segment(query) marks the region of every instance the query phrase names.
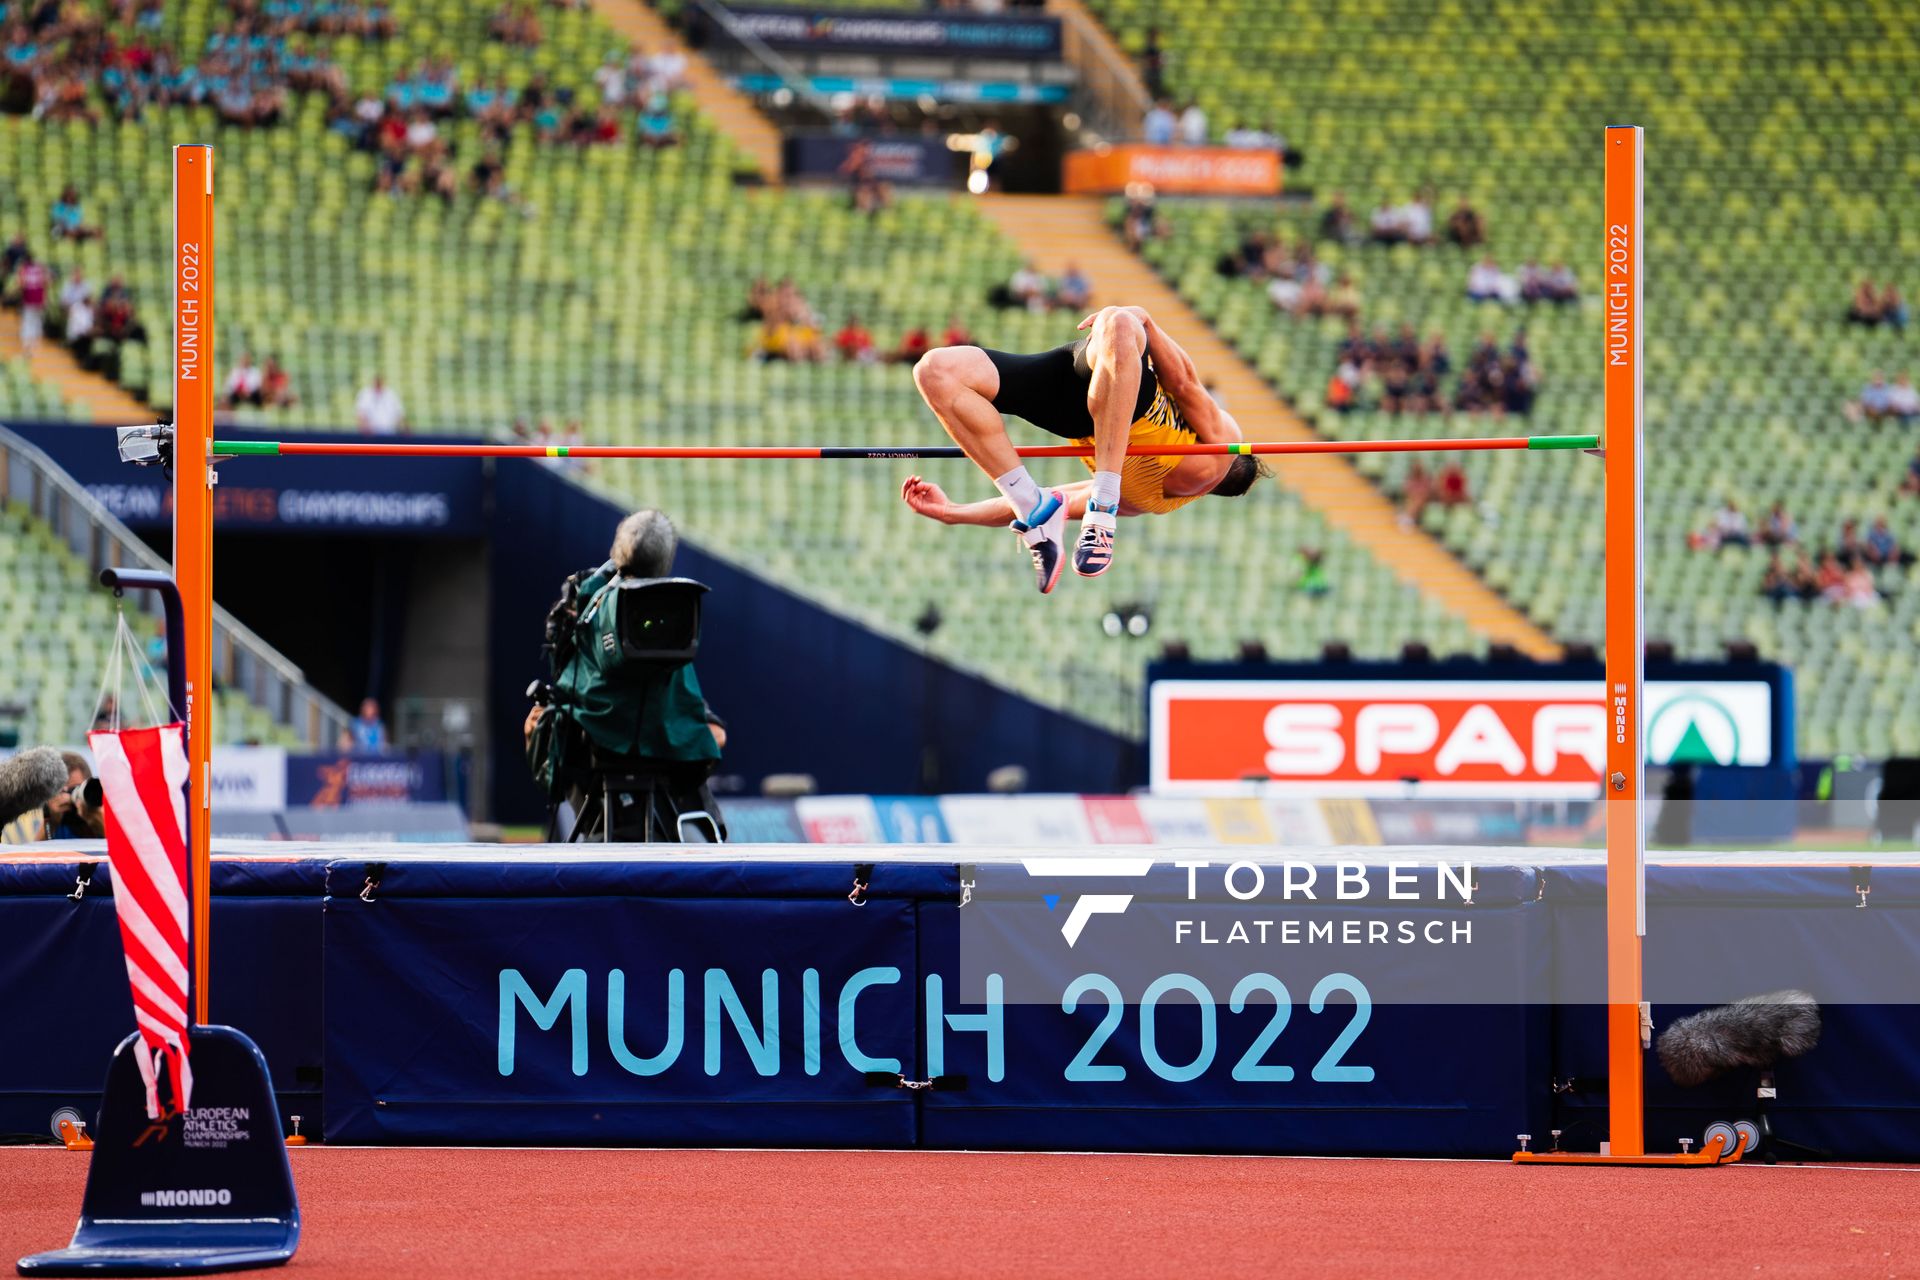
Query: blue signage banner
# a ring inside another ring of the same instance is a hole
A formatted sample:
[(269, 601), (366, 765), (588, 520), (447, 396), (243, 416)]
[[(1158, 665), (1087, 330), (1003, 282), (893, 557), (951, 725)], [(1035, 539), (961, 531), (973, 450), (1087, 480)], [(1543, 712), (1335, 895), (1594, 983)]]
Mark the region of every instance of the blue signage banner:
[(863, 136), (825, 133), (788, 134), (783, 142), (783, 168), (788, 177), (840, 179), (842, 166), (856, 144), (867, 142), (870, 171), (875, 178), (897, 185), (953, 185), (959, 174), (959, 155), (946, 147), (944, 135), (931, 138), (916, 136)]
[(286, 759), (286, 805), (325, 809), (370, 805), (435, 804), (449, 800), (445, 757), (436, 751), (416, 751), (405, 754), (336, 753), (323, 755), (289, 755)]
[(851, 52), (941, 55), (1000, 59), (1056, 60), (1062, 52), (1060, 20), (1043, 16), (1015, 17), (947, 12), (895, 12), (809, 8), (733, 7), (729, 11), (735, 24), (771, 47), (802, 52)]
[[(270, 458), (234, 458), (221, 463), (214, 495), (216, 527), (223, 531), (306, 533), (374, 533), (409, 536), (478, 537), (485, 531), (484, 468), (481, 459), (419, 458), (397, 467), (368, 467), (352, 458), (303, 457), (294, 464)], [(63, 424), (14, 426), (23, 437), (49, 454), (114, 515), (133, 528), (171, 527), (171, 487), (162, 470), (119, 462), (111, 429)], [(278, 438), (290, 440), (338, 440), (339, 434), (285, 433)], [(222, 427), (222, 437), (248, 438), (250, 433)]]

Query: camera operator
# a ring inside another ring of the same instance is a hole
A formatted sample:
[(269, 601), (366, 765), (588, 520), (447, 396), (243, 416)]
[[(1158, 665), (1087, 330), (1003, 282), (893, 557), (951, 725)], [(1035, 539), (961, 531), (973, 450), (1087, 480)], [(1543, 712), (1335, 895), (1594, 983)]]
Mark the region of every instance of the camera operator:
[(548, 619), (548, 643), (554, 655), (554, 676), (523, 724), (530, 765), (553, 799), (565, 794), (586, 831), (605, 838), (606, 815), (597, 810), (608, 778), (644, 775), (658, 784), (648, 801), (651, 812), (623, 812), (617, 803), (611, 825), (614, 838), (641, 839), (647, 831), (678, 839), (679, 817), (704, 812), (718, 831), (717, 809), (705, 785), (726, 743), (725, 723), (708, 707), (691, 661), (677, 657), (661, 661), (632, 661), (625, 655), (615, 616), (621, 587), (669, 578), (677, 545), (676, 531), (666, 514), (649, 508), (629, 515), (618, 526), (607, 563), (572, 577)]

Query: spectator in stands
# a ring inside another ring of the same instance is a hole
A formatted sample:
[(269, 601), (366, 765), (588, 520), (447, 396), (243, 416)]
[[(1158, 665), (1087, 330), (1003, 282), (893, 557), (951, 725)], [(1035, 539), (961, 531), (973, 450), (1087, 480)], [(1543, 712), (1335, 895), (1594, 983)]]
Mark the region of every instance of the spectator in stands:
[(1847, 315), (1849, 322), (1867, 326), (1878, 325), (1884, 318), (1881, 310), (1880, 296), (1871, 279), (1863, 276), (1856, 286)]
[(1458, 461), (1451, 461), (1442, 469), (1433, 498), (1444, 507), (1469, 506), (1472, 502), (1469, 481), (1465, 471)]
[(1012, 305), (1025, 307), (1030, 313), (1040, 313), (1049, 309), (1051, 302), (1051, 285), (1047, 278), (1036, 269), (1031, 259), (1023, 261), (1012, 277), (1008, 286), (1008, 295)]
[(685, 54), (670, 46), (665, 46), (645, 60), (646, 88), (649, 93), (673, 93), (685, 88), (688, 63)]
[(1892, 394), (1883, 372), (1876, 370), (1863, 388), (1859, 397), (1847, 407), (1847, 416), (1855, 421), (1864, 418), (1869, 421), (1878, 421), (1888, 416), (1891, 411)]
[(1155, 101), (1142, 120), (1142, 136), (1145, 142), (1151, 145), (1170, 145), (1174, 142), (1178, 125), (1177, 119), (1168, 101), (1163, 98)]
[(1714, 543), (1716, 547), (1736, 546), (1743, 547), (1751, 545), (1751, 534), (1747, 518), (1733, 499), (1729, 496), (1715, 515), (1713, 525)]
[(1530, 258), (1525, 261), (1517, 274), (1517, 278), (1520, 300), (1530, 303), (1545, 301), (1547, 288), (1547, 274), (1535, 259)]
[(1210, 138), (1208, 117), (1197, 101), (1190, 101), (1179, 117), (1178, 126), (1178, 139), (1182, 144), (1190, 146), (1205, 146)]
[(137, 317), (131, 292), (122, 276), (113, 275), (101, 295), (97, 318), (99, 335), (116, 343), (129, 341), (144, 342), (148, 334)]
[(1228, 129), (1223, 136), (1223, 144), (1230, 148), (1242, 150), (1272, 149), (1272, 136), (1241, 119)]
[(1410, 467), (1402, 485), (1400, 523), (1405, 526), (1417, 525), (1427, 505), (1434, 499), (1434, 486), (1432, 478), (1422, 463), (1416, 461)]
[(80, 196), (77, 187), (70, 184), (64, 187), (59, 197), (51, 207), (51, 235), (56, 239), (83, 241), (99, 238), (102, 233), (98, 227), (85, 222)]
[(857, 213), (878, 214), (890, 204), (890, 192), (886, 183), (880, 178), (874, 158), (873, 144), (865, 138), (855, 139), (838, 170), (848, 182), (851, 206)]
[(1157, 26), (1148, 27), (1142, 55), (1142, 74), (1144, 89), (1155, 99), (1163, 98), (1166, 92), (1164, 80), (1165, 58)]
[(1894, 282), (1889, 281), (1882, 288), (1879, 300), (1879, 306), (1882, 322), (1898, 330), (1905, 330), (1909, 317), (1908, 307)]
[(44, 313), (52, 278), (49, 269), (29, 254), (15, 271), (20, 312), (20, 342), (23, 355), (30, 357), (38, 346), (44, 331)]
[(944, 333), (941, 345), (948, 347), (973, 345), (972, 335), (957, 313), (950, 317), (948, 326)]
[(1131, 251), (1138, 252), (1147, 240), (1165, 237), (1169, 233), (1159, 220), (1153, 189), (1145, 183), (1130, 184), (1127, 190), (1128, 204), (1122, 220), (1123, 238)]
[(1408, 243), (1423, 246), (1431, 243), (1433, 238), (1433, 219), (1430, 193), (1423, 189), (1403, 204), (1396, 206), (1380, 205), (1373, 213), (1370, 225), (1373, 241), (1383, 244)]
[(1320, 314), (1331, 315), (1351, 320), (1358, 317), (1361, 307), (1360, 294), (1352, 278), (1348, 273), (1342, 272), (1335, 279), (1333, 287), (1327, 292), (1318, 309)]
[(90, 294), (82, 294), (69, 305), (63, 305), (65, 317), (65, 344), (77, 355), (84, 355), (95, 330), (95, 314)]
[(1843, 568), (1851, 568), (1866, 561), (1868, 557), (1868, 550), (1860, 535), (1857, 519), (1850, 518), (1843, 520), (1838, 542), (1833, 552)]
[(1316, 599), (1326, 596), (1332, 589), (1324, 562), (1324, 551), (1316, 546), (1302, 546), (1296, 555), (1294, 587), (1300, 594)]
[(1903, 423), (1911, 422), (1920, 415), (1920, 389), (1916, 389), (1909, 374), (1902, 372), (1895, 377), (1887, 393), (1887, 414)]
[(543, 33), (537, 12), (530, 6), (524, 7), (510, 3), (503, 6), (495, 12), (489, 23), (489, 33), (497, 40), (511, 47), (527, 49), (537, 48), (542, 43)]
[(266, 407), (283, 408), (291, 407), (297, 404), (297, 396), (292, 387), (290, 376), (275, 355), (269, 355), (263, 371), (262, 402)]
[(251, 353), (243, 352), (224, 385), (220, 401), (221, 408), (231, 409), (240, 404), (260, 406), (265, 404), (264, 385), (264, 371), (254, 363)]
[(406, 429), (406, 419), (403, 405), (397, 393), (385, 383), (383, 375), (376, 372), (369, 384), (358, 393), (355, 402), (355, 410), (358, 427), (363, 434), (387, 436), (403, 433)]
[(1903, 494), (1920, 495), (1920, 452), (1916, 452), (1915, 457), (1909, 461), (1906, 475), (1902, 479), (1899, 492)]
[(94, 289), (92, 283), (86, 279), (83, 268), (76, 266), (68, 276), (58, 295), (62, 310), (70, 314), (77, 305), (86, 304), (90, 312), (94, 298)]
[(1060, 308), (1071, 311), (1083, 311), (1091, 305), (1091, 282), (1076, 263), (1069, 261), (1055, 289), (1055, 301)]
[(1782, 554), (1776, 549), (1771, 555), (1762, 579), (1760, 591), (1763, 596), (1777, 604), (1800, 595), (1799, 586), (1794, 576), (1783, 562)]
[(1345, 245), (1358, 243), (1359, 235), (1354, 215), (1343, 192), (1336, 191), (1319, 219), (1319, 233), (1322, 239)]
[(1859, 609), (1877, 608), (1881, 603), (1881, 596), (1874, 579), (1872, 571), (1864, 561), (1857, 561), (1852, 568), (1845, 571), (1836, 603)]
[(1790, 545), (1798, 542), (1797, 527), (1793, 518), (1787, 511), (1783, 502), (1775, 500), (1763, 522), (1759, 537), (1762, 544), (1774, 547)]
[(1466, 295), (1470, 301), (1483, 302), (1511, 303), (1520, 297), (1520, 286), (1513, 276), (1502, 270), (1492, 255), (1484, 255), (1470, 267), (1466, 287)]
[(835, 336), (834, 345), (844, 361), (872, 364), (878, 357), (871, 333), (865, 328), (857, 315), (850, 315), (840, 331)]
[(1449, 216), (1446, 225), (1447, 240), (1462, 248), (1476, 247), (1486, 243), (1487, 231), (1484, 216), (1470, 204), (1466, 197), (1462, 196)]
[(611, 106), (622, 106), (631, 94), (633, 81), (629, 71), (629, 55), (624, 55), (618, 51), (610, 51), (593, 74), (593, 80), (600, 93), (603, 102)]
[(1349, 358), (1341, 361), (1329, 381), (1326, 393), (1326, 402), (1328, 407), (1338, 413), (1345, 414), (1356, 408), (1364, 375), (1360, 364)]
[(1817, 568), (1812, 577), (1812, 597), (1837, 604), (1845, 595), (1845, 570), (1835, 554), (1829, 549), (1823, 549), (1819, 555)]
[[(679, 145), (681, 139), (672, 117), (670, 101), (666, 93), (657, 92), (650, 95), (637, 120), (636, 137), (640, 145), (656, 150)], [(869, 212), (884, 206), (884, 199), (880, 199)]]
[(899, 343), (889, 358), (894, 363), (910, 365), (915, 364), (932, 346), (930, 335), (925, 326), (914, 326), (904, 333)]
[(619, 141), (619, 125), (612, 109), (605, 105), (594, 111), (578, 113), (573, 122), (571, 140), (580, 146), (610, 145)]
[(1870, 563), (1883, 566), (1909, 566), (1914, 560), (1913, 554), (1902, 548), (1890, 528), (1888, 517), (1881, 515), (1874, 518), (1866, 540), (1865, 551)]
[(8, 243), (4, 250), (0, 250), (0, 296), (6, 296), (15, 272), (19, 266), (31, 257), (24, 235), (16, 234)]
[(1544, 296), (1547, 301), (1564, 304), (1577, 302), (1579, 297), (1577, 279), (1571, 267), (1563, 261), (1556, 260), (1547, 271), (1545, 277)]
[(381, 720), (379, 704), (373, 697), (362, 699), (357, 716), (350, 723), (349, 728), (353, 749), (358, 752), (375, 753), (385, 752), (388, 747), (388, 737), (386, 729)]

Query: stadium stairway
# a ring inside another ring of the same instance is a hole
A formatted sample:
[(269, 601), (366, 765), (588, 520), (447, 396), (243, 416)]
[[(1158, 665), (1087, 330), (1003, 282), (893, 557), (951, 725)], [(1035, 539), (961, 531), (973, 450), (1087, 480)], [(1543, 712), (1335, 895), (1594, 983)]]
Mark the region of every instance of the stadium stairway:
[(0, 308), (0, 362), (25, 361), (33, 379), (56, 389), (61, 398), (75, 409), (75, 416), (97, 423), (128, 425), (152, 421), (153, 412), (113, 382), (83, 368), (65, 348), (47, 338), (38, 345), (30, 360), (24, 356), (19, 337), (20, 320), (18, 310)]
[(780, 132), (745, 95), (738, 91), (667, 23), (657, 11), (641, 0), (592, 0), (597, 14), (623, 37), (651, 51), (669, 46), (687, 57), (687, 90), (701, 112), (751, 160), (763, 178), (770, 182), (779, 182), (782, 172)]
[[(1103, 201), (1097, 198), (993, 195), (979, 201), (983, 210), (1041, 271), (1057, 276), (1071, 260), (1094, 282), (1096, 305), (1143, 305), (1179, 339), (1252, 441), (1305, 440), (1319, 437), (1144, 260), (1127, 250), (1105, 221)], [(1401, 525), (1390, 499), (1339, 456), (1303, 456), (1275, 459), (1277, 480), (1391, 569), (1402, 580), (1438, 602), (1492, 642), (1507, 642), (1536, 658), (1558, 657), (1560, 648), (1428, 533)]]

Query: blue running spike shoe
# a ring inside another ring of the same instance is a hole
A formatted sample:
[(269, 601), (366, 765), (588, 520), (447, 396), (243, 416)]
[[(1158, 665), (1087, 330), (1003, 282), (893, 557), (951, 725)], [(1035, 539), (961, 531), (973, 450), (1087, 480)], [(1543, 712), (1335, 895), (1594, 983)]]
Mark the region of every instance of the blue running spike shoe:
[(1083, 517), (1081, 532), (1073, 554), (1075, 572), (1084, 577), (1097, 577), (1111, 567), (1117, 521), (1117, 506), (1107, 508), (1090, 501)]
[(1058, 581), (1065, 563), (1064, 534), (1066, 511), (1065, 495), (1059, 490), (1047, 490), (1042, 502), (1025, 520), (1015, 520), (1009, 526), (1020, 535), (1031, 556), (1037, 587), (1042, 594), (1051, 593)]

